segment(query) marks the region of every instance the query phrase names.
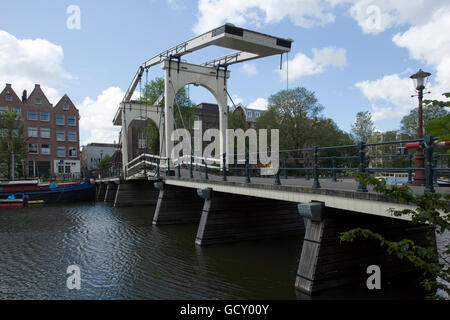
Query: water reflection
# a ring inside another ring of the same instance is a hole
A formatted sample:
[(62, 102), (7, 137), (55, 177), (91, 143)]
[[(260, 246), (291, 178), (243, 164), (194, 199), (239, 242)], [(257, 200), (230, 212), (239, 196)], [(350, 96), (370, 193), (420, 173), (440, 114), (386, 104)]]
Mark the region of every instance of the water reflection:
[[(152, 225), (154, 207), (116, 208), (103, 203), (47, 206), (14, 210), (4, 210), (0, 212), (0, 299), (311, 299), (294, 289), (294, 284), (301, 245), (301, 236), (278, 239), (242, 242), (201, 247), (196, 246), (194, 242), (197, 230), (197, 224), (166, 226), (157, 227)], [(364, 288), (331, 290), (316, 297), (321, 299), (334, 298), (378, 298)], [(66, 286), (66, 270), (69, 265), (78, 265), (81, 269), (81, 290), (69, 291)], [(395, 298), (413, 297), (420, 298), (422, 293), (400, 287), (397, 291), (392, 291)]]

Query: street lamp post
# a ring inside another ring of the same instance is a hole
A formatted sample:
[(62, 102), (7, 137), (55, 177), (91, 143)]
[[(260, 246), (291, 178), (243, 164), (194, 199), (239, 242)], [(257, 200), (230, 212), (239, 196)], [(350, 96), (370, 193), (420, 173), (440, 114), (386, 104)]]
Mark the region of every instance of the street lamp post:
[[(422, 109), (423, 91), (425, 88), (428, 78), (432, 73), (422, 71), (420, 68), (419, 71), (415, 74), (410, 77), (414, 82), (415, 89), (417, 90), (419, 103), (418, 110), (418, 119), (417, 134), (417, 138), (422, 139), (423, 137), (423, 114)], [(425, 157), (423, 151), (420, 147), (417, 151), (415, 161), (415, 167), (422, 170), (415, 170), (413, 186), (425, 186), (425, 180), (424, 161)]]

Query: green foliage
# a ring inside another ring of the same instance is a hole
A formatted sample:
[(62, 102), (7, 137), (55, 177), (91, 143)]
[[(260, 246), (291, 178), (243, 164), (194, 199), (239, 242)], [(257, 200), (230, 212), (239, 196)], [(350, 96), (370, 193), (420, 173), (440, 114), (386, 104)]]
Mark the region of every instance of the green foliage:
[[(439, 142), (446, 141), (450, 141), (450, 114), (443, 108), (450, 107), (450, 101), (426, 100), (423, 102), (428, 106), (426, 107), (439, 108), (442, 116), (431, 121), (426, 125), (426, 129), (430, 134), (430, 135), (439, 137)], [(450, 93), (444, 93), (443, 95), (448, 98), (450, 98)]]
[(228, 129), (239, 129), (239, 128), (244, 130), (248, 129), (245, 120), (240, 112), (230, 112), (228, 116)]
[(355, 123), (351, 126), (351, 131), (353, 135), (355, 143), (356, 142), (367, 142), (367, 141), (373, 134), (375, 130), (374, 124), (372, 120), (372, 116), (370, 112), (368, 111), (364, 111), (366, 112), (358, 112), (357, 114)]
[(280, 143), (280, 150), (286, 150), (306, 148), (311, 146), (336, 145), (348, 142), (350, 138), (346, 133), (342, 132), (332, 120), (324, 118), (320, 113), (324, 108), (318, 101), (314, 93), (304, 88), (294, 88), (296, 89), (284, 90), (270, 96), (268, 109), (262, 116), (258, 118), (255, 125), (256, 129), (262, 129), (266, 128), (279, 129)]
[[(12, 165), (12, 153), (14, 153), (14, 159), (15, 169), (17, 169), (19, 164), (26, 158), (27, 139), (23, 137), (23, 133), (24, 127), (23, 122), (20, 118), (20, 115), (13, 111), (8, 110), (0, 113), (0, 129), (1, 133), (0, 140), (0, 165), (1, 174), (7, 177), (11, 177)], [(19, 172), (15, 171), (18, 174), (24, 174)]]
[[(164, 78), (158, 77), (148, 83), (144, 86), (142, 90), (142, 95), (140, 99), (141, 102), (151, 105), (155, 104), (157, 100), (160, 96), (164, 94)], [(187, 95), (185, 88), (182, 88), (177, 92), (175, 101), (178, 106), (182, 106), (189, 107), (193, 106), (194, 104)], [(161, 104), (164, 105), (164, 100), (162, 100)]]
[(101, 159), (96, 159), (96, 164), (98, 169), (105, 169), (111, 160), (111, 156), (110, 155), (106, 155), (100, 160)]
[(148, 120), (145, 128), (145, 132), (147, 139), (147, 145), (149, 149), (150, 154), (157, 155), (161, 154), (160, 153), (160, 142), (159, 131), (157, 126), (152, 120)]
[[(428, 128), (428, 124), (434, 120), (439, 119), (445, 117), (449, 113), (442, 107), (449, 106), (445, 104), (450, 104), (450, 102), (444, 102), (433, 100), (424, 100), (424, 104), (422, 112), (423, 118), (423, 123), (425, 128), (425, 132), (431, 135), (436, 136)], [(411, 138), (417, 137), (418, 119), (418, 108), (415, 108), (407, 115), (402, 118), (401, 123), (401, 132), (407, 135)]]
[[(423, 271), (425, 278), (423, 285), (426, 290), (430, 292), (430, 298), (440, 299), (436, 294), (436, 290), (440, 289), (450, 295), (450, 288), (436, 279), (439, 278), (450, 283), (450, 276), (449, 261), (444, 257), (437, 254), (435, 248), (435, 237), (434, 233), (428, 238), (429, 242), (429, 247), (418, 246), (412, 240), (406, 239), (399, 241), (390, 241), (379, 234), (367, 229), (356, 228), (342, 233), (340, 237), (341, 241), (346, 242), (351, 242), (359, 238), (373, 239), (379, 242), (381, 247), (386, 247), (389, 254), (394, 254), (400, 259), (406, 259), (415, 266)], [(449, 231), (450, 221), (449, 208), (450, 194), (426, 193), (422, 195), (413, 194), (409, 188), (405, 185), (387, 187), (385, 180), (372, 177), (366, 173), (352, 172), (357, 180), (361, 181), (363, 185), (372, 185), (375, 192), (381, 193), (386, 195), (397, 201), (409, 203), (417, 207), (414, 209), (397, 210), (391, 209), (391, 214), (397, 217), (409, 215), (413, 224), (428, 224), (436, 226), (436, 232), (442, 234)], [(444, 255), (450, 255), (450, 247), (447, 243)]]

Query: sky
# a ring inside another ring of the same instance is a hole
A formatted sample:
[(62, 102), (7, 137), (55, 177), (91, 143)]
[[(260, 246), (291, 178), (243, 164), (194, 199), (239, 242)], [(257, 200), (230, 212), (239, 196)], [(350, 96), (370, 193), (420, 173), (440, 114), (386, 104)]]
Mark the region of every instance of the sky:
[[(427, 89), (432, 92), (425, 97), (443, 100), (442, 92), (450, 92), (450, 2), (446, 0), (203, 0), (196, 1), (166, 0), (90, 1), (16, 0), (2, 3), (0, 14), (0, 87), (10, 82), (19, 97), (25, 88), (30, 93), (36, 83), (40, 83), (51, 103), (56, 104), (66, 92), (80, 111), (80, 144), (117, 141), (120, 128), (112, 126), (112, 119), (139, 66), (145, 61), (166, 49), (226, 23), (283, 38), (294, 39), (292, 48), (280, 71), (280, 56), (268, 57), (230, 66), (231, 76), (227, 86), (234, 102), (253, 108), (265, 110), (271, 95), (287, 88), (304, 87), (313, 92), (324, 107), (323, 115), (334, 120), (342, 130), (349, 131), (358, 111), (370, 111), (377, 130), (384, 131), (400, 129), (400, 119), (418, 105), (410, 75), (421, 69), (432, 73)], [(189, 63), (200, 63), (231, 52), (222, 48), (208, 48), (182, 57)], [(208, 102), (215, 103), (213, 96), (204, 88), (189, 86), (190, 99), (197, 103)], [(161, 66), (155, 66), (149, 70), (148, 81), (162, 75)]]

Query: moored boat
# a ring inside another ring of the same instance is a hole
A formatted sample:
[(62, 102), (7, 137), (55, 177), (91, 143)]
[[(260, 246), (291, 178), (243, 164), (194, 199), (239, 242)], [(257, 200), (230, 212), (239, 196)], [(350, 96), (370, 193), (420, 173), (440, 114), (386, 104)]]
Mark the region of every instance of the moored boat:
[[(8, 200), (7, 198), (11, 196), (18, 200), (25, 199), (29, 202), (34, 203), (51, 203), (64, 202), (87, 201), (95, 201), (95, 190), (96, 186), (94, 182), (90, 180), (85, 180), (87, 181), (75, 183), (59, 183), (55, 184), (49, 183), (43, 184), (38, 181), (16, 181), (5, 183), (0, 183), (0, 200)], [(5, 205), (9, 202), (5, 201)]]

